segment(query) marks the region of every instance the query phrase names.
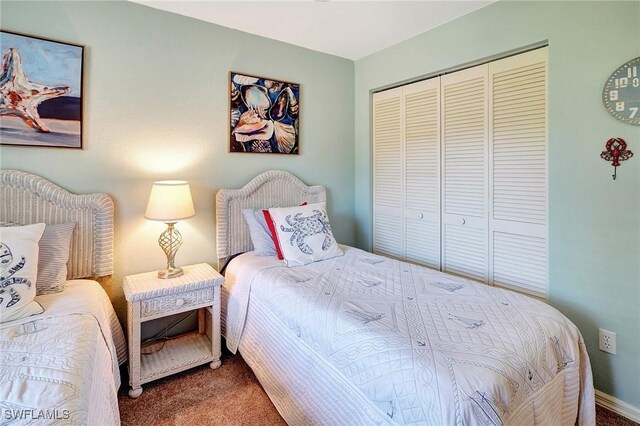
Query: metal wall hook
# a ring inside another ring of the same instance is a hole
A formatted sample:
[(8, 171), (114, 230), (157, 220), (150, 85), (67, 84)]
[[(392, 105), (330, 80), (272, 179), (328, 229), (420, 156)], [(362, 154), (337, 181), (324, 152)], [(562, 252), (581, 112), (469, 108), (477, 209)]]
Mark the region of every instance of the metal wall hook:
[(617, 167), (620, 166), (620, 161), (624, 161), (627, 160), (633, 156), (633, 152), (627, 149), (627, 145), (623, 138), (610, 138), (605, 145), (605, 151), (602, 151), (600, 155), (602, 159), (608, 161), (612, 161), (612, 165), (614, 168), (613, 180), (616, 180), (617, 174)]

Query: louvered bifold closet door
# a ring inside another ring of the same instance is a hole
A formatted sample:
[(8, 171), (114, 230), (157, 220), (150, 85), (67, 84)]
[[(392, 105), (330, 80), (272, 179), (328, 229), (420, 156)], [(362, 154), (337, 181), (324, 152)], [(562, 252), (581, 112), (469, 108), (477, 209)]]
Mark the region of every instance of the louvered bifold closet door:
[(403, 145), (402, 88), (397, 88), (373, 94), (373, 157), (374, 162), (373, 221), (373, 249), (374, 253), (395, 257), (400, 259), (404, 259), (404, 228), (403, 205), (404, 196), (403, 179)]
[(444, 271), (466, 276), (485, 282), (488, 278), (488, 207), (488, 170), (487, 157), (488, 151), (487, 106), (487, 66), (486, 64), (441, 77), (442, 95), (442, 223), (442, 267)]
[(405, 176), (405, 198), (404, 205), (405, 227), (405, 260), (440, 269), (440, 223), (441, 219), (440, 196), (440, 77), (427, 80), (404, 86), (403, 97), (405, 124), (405, 148), (404, 152)]
[(547, 295), (548, 267), (547, 170), (547, 49), (543, 48), (494, 62), (489, 64), (491, 102), (490, 109), (492, 114), (489, 131), (490, 139), (490, 254), (490, 279), (494, 284), (514, 288), (542, 296)]

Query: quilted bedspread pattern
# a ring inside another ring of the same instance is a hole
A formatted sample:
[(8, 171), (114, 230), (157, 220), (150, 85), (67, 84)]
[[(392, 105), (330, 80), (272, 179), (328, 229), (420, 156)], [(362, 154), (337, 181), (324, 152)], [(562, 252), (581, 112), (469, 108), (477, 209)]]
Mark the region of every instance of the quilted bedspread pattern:
[(594, 394), (590, 366), (583, 339), (577, 328), (557, 310), (542, 302), (515, 292), (485, 285), (429, 269), (343, 246), (344, 256), (296, 268), (287, 268), (272, 258), (259, 257), (251, 253), (240, 256), (228, 269), (223, 302), (225, 331), (229, 348), (235, 352), (241, 339), (248, 304), (255, 298), (277, 317), (288, 330), (297, 336), (305, 347), (321, 355), (396, 424), (457, 424), (499, 425), (540, 424), (590, 425), (595, 423)]
[(120, 425), (117, 401), (117, 392), (120, 382), (116, 345), (113, 341), (122, 342), (124, 337), (119, 324), (112, 324), (113, 310), (108, 298), (97, 282), (77, 280), (66, 283), (64, 292), (35, 298), (46, 309), (43, 314), (3, 325), (0, 329), (0, 405), (1, 415), (0, 424), (77, 424)]

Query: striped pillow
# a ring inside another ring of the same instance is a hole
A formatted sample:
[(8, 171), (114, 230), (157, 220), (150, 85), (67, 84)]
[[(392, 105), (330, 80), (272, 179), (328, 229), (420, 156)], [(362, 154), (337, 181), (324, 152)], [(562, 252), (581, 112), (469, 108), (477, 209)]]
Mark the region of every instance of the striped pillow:
[(37, 291), (37, 295), (54, 293), (62, 291), (67, 277), (67, 263), (69, 259), (71, 238), (76, 225), (75, 222), (52, 225), (47, 225), (39, 244), (39, 251), (38, 270), (36, 286)]

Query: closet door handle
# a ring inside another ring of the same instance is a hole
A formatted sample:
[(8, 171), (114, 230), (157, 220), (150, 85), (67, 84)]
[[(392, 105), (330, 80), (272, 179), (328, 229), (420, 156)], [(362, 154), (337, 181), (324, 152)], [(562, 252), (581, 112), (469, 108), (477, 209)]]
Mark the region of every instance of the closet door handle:
[(423, 213), (419, 213), (419, 219), (424, 219), (424, 214)]
[(464, 225), (466, 222), (465, 218), (460, 218), (459, 220), (459, 224), (462, 225)]

